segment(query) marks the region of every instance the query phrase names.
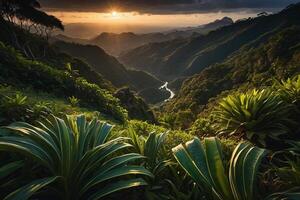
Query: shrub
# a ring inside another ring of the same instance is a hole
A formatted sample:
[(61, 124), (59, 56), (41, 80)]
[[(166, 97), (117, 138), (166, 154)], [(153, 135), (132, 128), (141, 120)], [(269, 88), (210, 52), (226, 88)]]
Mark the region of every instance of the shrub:
[(193, 124), (190, 129), (190, 133), (194, 135), (196, 135), (200, 137), (204, 137), (206, 136), (213, 135), (215, 132), (212, 127), (212, 121), (210, 119), (201, 117), (202, 118), (198, 118)]
[(190, 110), (187, 110), (183, 111), (179, 111), (176, 115), (175, 123), (178, 128), (184, 130), (188, 129), (191, 125), (195, 119), (195, 117), (192, 111)]
[(0, 118), (0, 123), (2, 124), (6, 124), (10, 122), (21, 120), (24, 120), (29, 117), (30, 112), (29, 111), (29, 107), (27, 104), (27, 96), (25, 96), (20, 93), (16, 93), (15, 95), (7, 96), (4, 95), (1, 99), (1, 95), (0, 97), (0, 111), (1, 109)]
[(159, 121), (161, 125), (167, 128), (171, 129), (175, 129), (176, 127), (176, 115), (174, 114), (165, 113), (164, 115), (163, 113), (161, 117), (160, 115)]
[[(277, 82), (279, 81), (276, 82), (274, 86), (273, 85), (274, 90), (278, 91), (282, 99), (287, 103), (293, 104), (295, 107), (292, 114), (292, 118), (297, 122), (294, 127), (291, 127), (293, 130), (294, 135), (299, 139), (300, 139), (300, 125), (299, 121), (300, 109), (300, 75), (299, 75), (292, 78), (290, 78), (285, 81)], [(298, 137), (297, 135), (298, 133)]]
[(291, 117), (292, 106), (284, 102), (278, 94), (278, 93), (268, 90), (251, 90), (244, 94), (231, 95), (223, 99), (219, 104), (219, 105), (213, 113), (215, 122), (214, 127), (218, 130), (219, 134), (230, 136), (236, 134), (240, 136), (245, 136), (245, 138), (259, 145), (266, 146), (268, 141), (279, 141), (282, 136), (287, 137), (290, 133), (290, 127), (294, 122)]
[(99, 111), (109, 115), (120, 121), (125, 122), (127, 119), (127, 111), (121, 107), (118, 99), (114, 97), (108, 90), (99, 87), (98, 85), (89, 83), (87, 80), (81, 77), (75, 77), (64, 71), (53, 68), (41, 62), (29, 60), (25, 58), (13, 48), (5, 46), (4, 44), (0, 42), (0, 55), (2, 59), (0, 63), (1, 76), (6, 77), (5, 79), (6, 83), (13, 85), (22, 86), (24, 85), (29, 86), (36, 90), (48, 91), (65, 98), (73, 96), (81, 100), (81, 103), (85, 106), (93, 107)]
[(71, 97), (68, 98), (68, 99), (72, 107), (75, 107), (79, 105), (79, 102), (80, 100), (73, 96)]
[(168, 131), (166, 129), (160, 126), (154, 125), (149, 123), (136, 120), (130, 120), (129, 122), (129, 126), (131, 126), (134, 131), (135, 131), (137, 135), (142, 136), (147, 136), (150, 134), (148, 133), (154, 132), (159, 133)]
[(278, 90), (282, 98), (283, 99), (289, 103), (291, 103), (297, 105), (299, 110), (300, 102), (300, 75), (298, 75), (293, 78), (289, 78), (285, 81), (278, 82), (278, 80), (273, 87), (276, 90)]

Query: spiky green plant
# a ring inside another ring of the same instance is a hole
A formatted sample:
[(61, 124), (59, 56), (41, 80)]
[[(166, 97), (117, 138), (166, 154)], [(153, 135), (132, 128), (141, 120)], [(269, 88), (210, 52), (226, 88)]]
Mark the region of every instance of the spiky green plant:
[(88, 122), (84, 116), (67, 116), (65, 120), (55, 117), (45, 123), (39, 123), (39, 128), (26, 123), (16, 123), (4, 128), (4, 131), (8, 130), (12, 133), (6, 136), (0, 137), (0, 151), (15, 152), (22, 154), (33, 161), (37, 162), (49, 172), (49, 176), (35, 180), (9, 195), (6, 199), (28, 199), (37, 191), (54, 182), (61, 199), (70, 200), (87, 199), (96, 200), (123, 189), (144, 185), (147, 183), (142, 179), (130, 176), (131, 175), (138, 175), (153, 176), (145, 167), (130, 165), (128, 162), (145, 158), (138, 153), (122, 153), (122, 150), (128, 149), (131, 145), (125, 142), (124, 138), (118, 138), (109, 140), (109, 136), (112, 126), (106, 123), (103, 123), (96, 119)]
[(285, 81), (283, 80), (280, 82), (277, 81), (273, 87), (281, 93), (282, 98), (286, 100), (288, 102), (295, 104), (300, 105), (300, 75), (298, 75), (292, 78), (289, 78)]
[(236, 134), (240, 136), (244, 136), (249, 140), (265, 147), (268, 138), (279, 141), (281, 136), (289, 134), (290, 130), (289, 126), (295, 122), (290, 118), (292, 106), (282, 100), (278, 93), (268, 90), (255, 90), (255, 89), (243, 94), (231, 95), (220, 101), (219, 105), (214, 112), (215, 127), (221, 135), (231, 135)]
[(3, 102), (4, 106), (9, 107), (13, 107), (22, 106), (26, 104), (27, 96), (25, 96), (20, 93), (16, 93), (15, 96), (11, 97), (9, 96), (5, 96), (5, 97)]
[(183, 168), (194, 180), (198, 185), (207, 189), (212, 195), (213, 199), (224, 200), (253, 200), (254, 198), (255, 183), (258, 172), (258, 168), (262, 159), (266, 155), (266, 150), (255, 147), (248, 143), (241, 143), (235, 148), (230, 161), (229, 174), (224, 165), (221, 144), (217, 138), (211, 137), (213, 138), (204, 138), (203, 143), (197, 138), (184, 144), (186, 145), (181, 144), (174, 148), (173, 149), (174, 156), (178, 162)]
[(276, 177), (276, 181), (284, 188), (290, 188), (284, 191), (276, 192), (266, 197), (265, 200), (282, 200), (280, 199), (296, 200), (300, 199), (300, 141), (290, 141), (290, 148), (275, 152), (271, 158), (273, 165), (272, 169), (267, 172), (275, 173)]
[(139, 136), (138, 135), (132, 127), (129, 127), (129, 136), (131, 139), (132, 143), (137, 151), (137, 152), (146, 157), (145, 163), (145, 167), (151, 171), (154, 175), (156, 175), (165, 169), (165, 167), (171, 164), (170, 160), (169, 160), (159, 154), (163, 152), (163, 147), (166, 137), (167, 133), (161, 133), (157, 134), (153, 132), (149, 134), (149, 137)]
[(75, 107), (79, 105), (80, 100), (77, 98), (73, 96), (71, 97), (68, 98), (68, 99), (72, 107)]
[(298, 186), (299, 188), (300, 186), (300, 142), (298, 141), (290, 141), (289, 143), (291, 147), (290, 148), (275, 152), (272, 157), (272, 162), (274, 166), (271, 171), (275, 172), (276, 175), (279, 179), (281, 181), (289, 186), (294, 187)]
[(5, 186), (7, 183), (2, 182), (4, 178), (6, 178), (11, 175), (16, 171), (22, 167), (23, 167), (23, 162), (21, 161), (15, 161), (8, 163), (2, 166), (0, 166), (0, 188)]
[(0, 109), (1, 111), (0, 116), (0, 120), (1, 124), (8, 124), (12, 122), (13, 121), (17, 121), (21, 120), (23, 121), (27, 118), (30, 113), (29, 106), (27, 102), (27, 97), (20, 93), (16, 93), (13, 95), (8, 95), (10, 96), (3, 95), (3, 98), (0, 98)]
[(137, 152), (144, 156), (146, 158), (142, 164), (154, 175), (154, 179), (147, 179), (150, 186), (146, 188), (145, 193), (145, 198), (150, 200), (168, 199), (168, 195), (165, 191), (163, 185), (165, 181), (164, 173), (168, 173), (168, 166), (170, 166), (174, 163), (169, 160), (169, 159), (164, 150), (164, 145), (167, 133), (160, 133), (156, 134), (155, 132), (151, 132), (148, 137), (139, 136), (134, 129), (130, 126), (128, 131), (130, 139), (131, 137), (131, 142), (135, 148)]

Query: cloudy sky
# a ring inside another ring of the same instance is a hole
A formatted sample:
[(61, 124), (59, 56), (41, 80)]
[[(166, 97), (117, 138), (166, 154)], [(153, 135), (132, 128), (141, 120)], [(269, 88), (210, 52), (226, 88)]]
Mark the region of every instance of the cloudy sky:
[(236, 20), (242, 18), (256, 16), (257, 13), (263, 11), (276, 12), (290, 4), (298, 2), (299, 0), (40, 0), (44, 10), (60, 18), (67, 26), (67, 34), (80, 37), (90, 37), (101, 32), (126, 32), (130, 31), (137, 32), (148, 32), (166, 30), (178, 27), (195, 26), (213, 21), (224, 16), (228, 16)]
[(293, 3), (298, 2), (295, 0), (41, 0), (42, 4), (46, 7), (50, 9), (56, 10), (71, 11), (83, 11), (104, 12), (113, 7), (117, 7), (123, 11), (134, 11), (152, 13), (194, 12), (209, 12), (217, 10), (245, 8), (280, 8)]

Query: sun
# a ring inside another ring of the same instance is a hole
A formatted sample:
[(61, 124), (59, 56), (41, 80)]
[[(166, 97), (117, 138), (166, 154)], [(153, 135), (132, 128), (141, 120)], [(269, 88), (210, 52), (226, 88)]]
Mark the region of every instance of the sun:
[(112, 11), (111, 14), (112, 17), (117, 17), (118, 16), (118, 12), (116, 11)]

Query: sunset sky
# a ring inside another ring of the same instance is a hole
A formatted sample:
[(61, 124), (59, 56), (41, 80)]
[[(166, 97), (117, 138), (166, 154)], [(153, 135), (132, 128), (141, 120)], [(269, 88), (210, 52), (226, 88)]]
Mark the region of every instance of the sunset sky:
[(41, 0), (43, 8), (50, 14), (54, 15), (62, 20), (66, 26), (66, 34), (75, 37), (82, 37), (87, 38), (92, 37), (102, 32), (133, 32), (140, 33), (162, 31), (182, 27), (195, 26), (207, 23), (226, 16), (233, 18), (235, 20), (242, 18), (251, 17), (262, 11), (275, 12), (292, 3), (298, 2), (295, 0)]

